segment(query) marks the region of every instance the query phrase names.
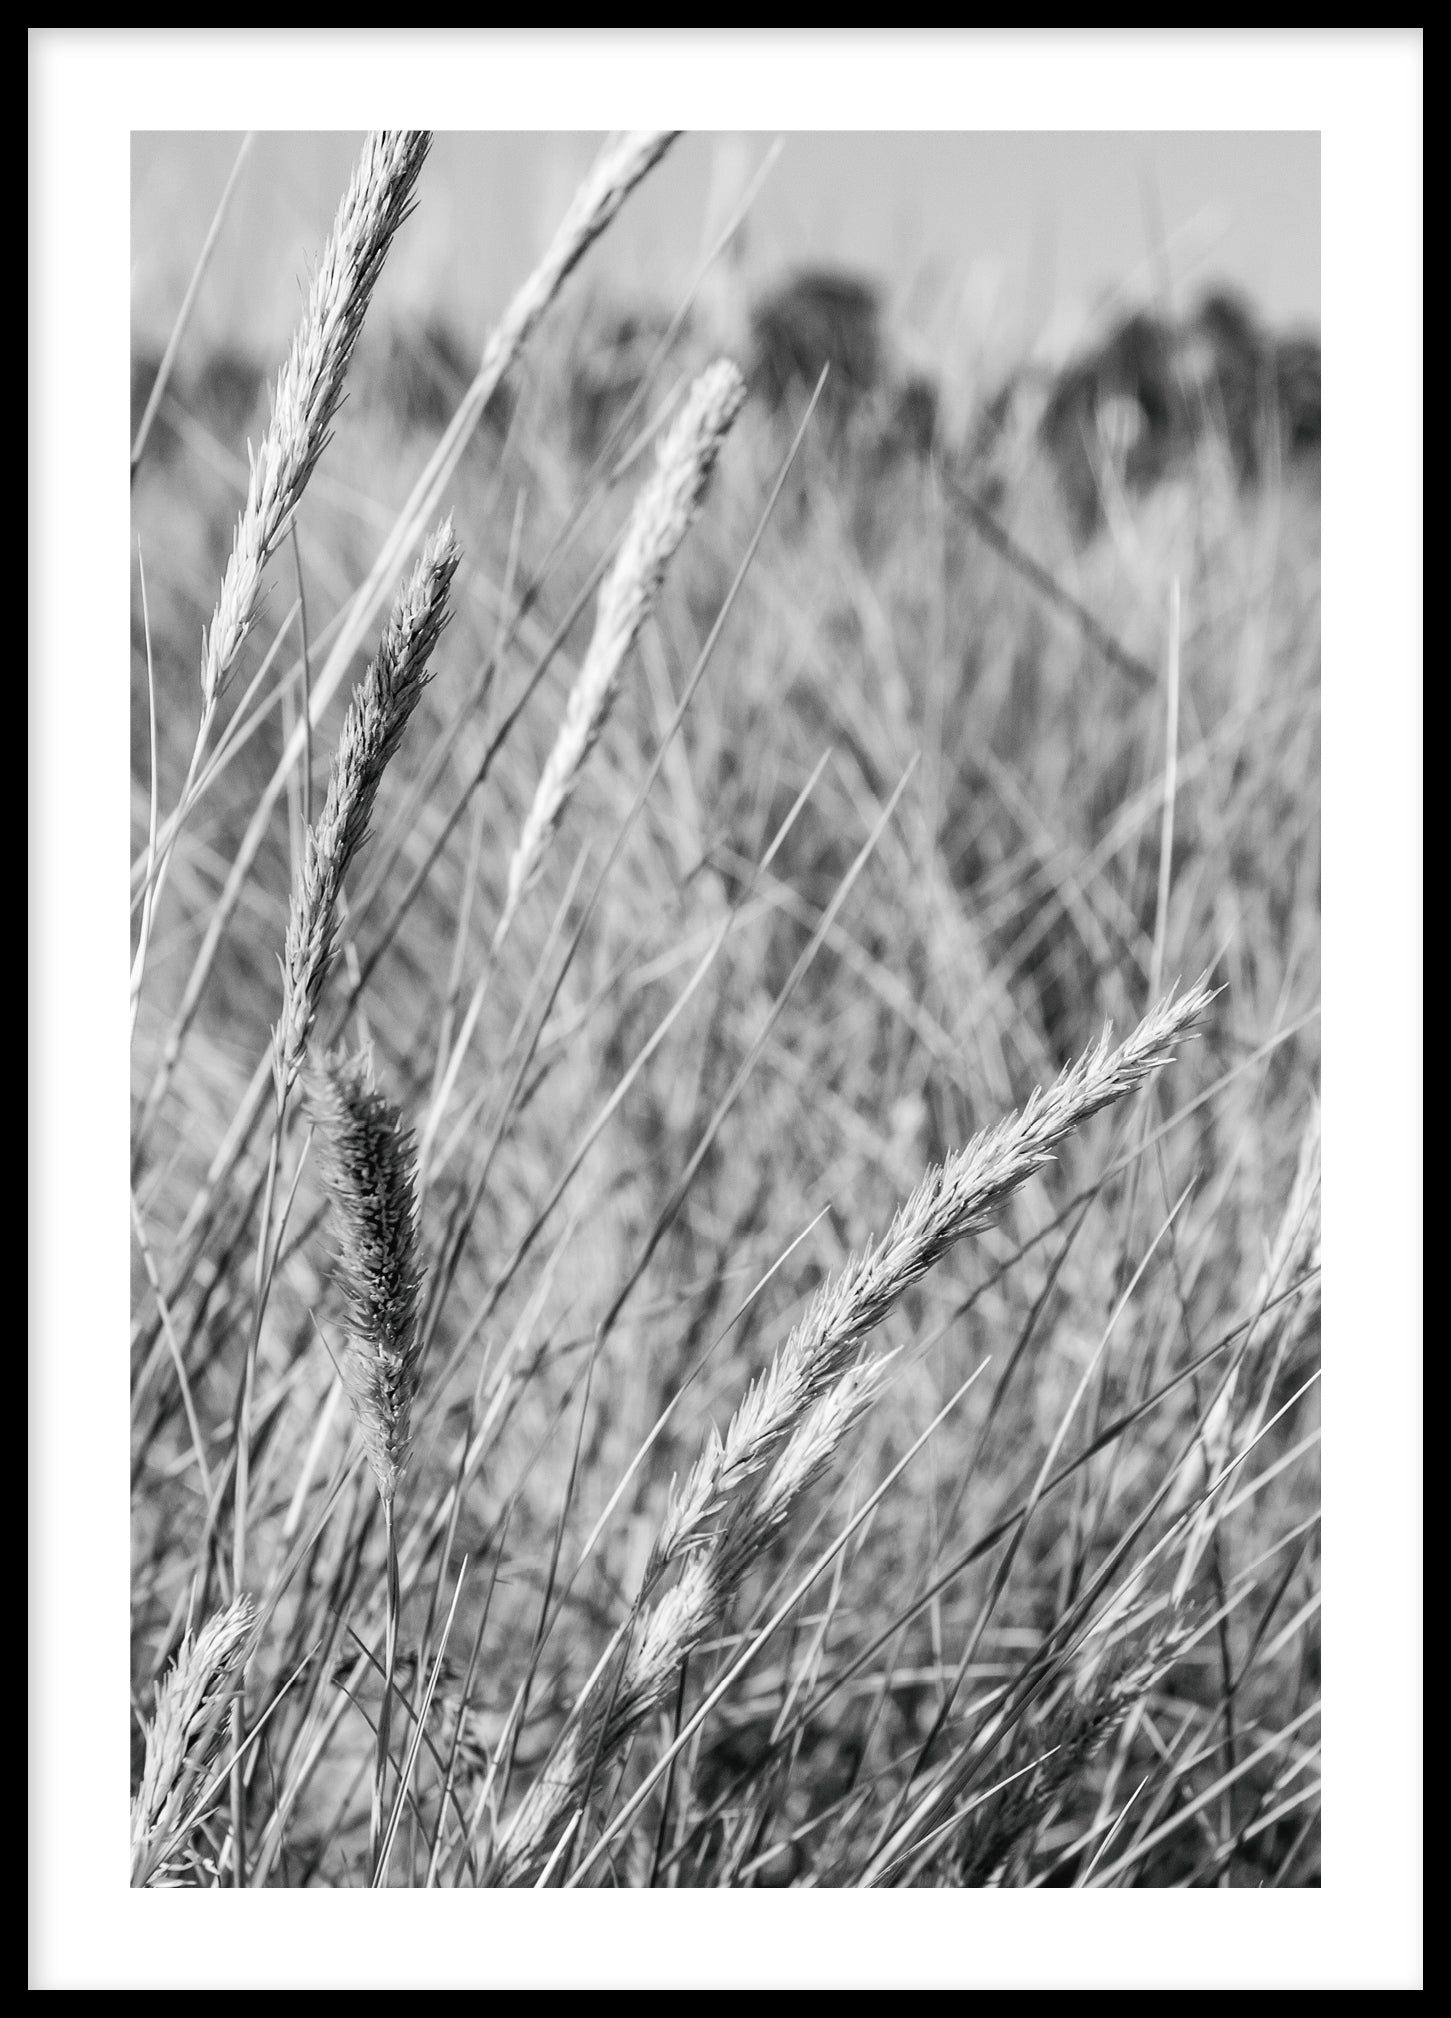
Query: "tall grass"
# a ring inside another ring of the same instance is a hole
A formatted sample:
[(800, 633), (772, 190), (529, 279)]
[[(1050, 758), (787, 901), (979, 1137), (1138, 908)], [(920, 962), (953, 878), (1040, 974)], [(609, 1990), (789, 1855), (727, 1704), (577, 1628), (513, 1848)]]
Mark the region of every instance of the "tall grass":
[(1318, 496), (1286, 473), (1243, 489), (1211, 438), (1151, 496), (1112, 494), (1085, 544), (1045, 462), (1026, 454), (987, 506), (964, 454), (891, 450), (874, 418), (784, 426), (692, 317), (677, 317), (587, 468), (568, 420), (574, 362), (599, 348), (603, 311), (574, 269), (670, 143), (659, 133), (613, 141), (493, 333), (475, 332), (445, 420), (396, 380), (428, 362), (382, 270), (386, 245), (428, 195), (427, 136), (372, 136), (326, 247), (259, 451), (207, 432), (184, 337), (137, 464), (134, 783), (133, 1882), (165, 1885), (1206, 1886), (1318, 1884)]

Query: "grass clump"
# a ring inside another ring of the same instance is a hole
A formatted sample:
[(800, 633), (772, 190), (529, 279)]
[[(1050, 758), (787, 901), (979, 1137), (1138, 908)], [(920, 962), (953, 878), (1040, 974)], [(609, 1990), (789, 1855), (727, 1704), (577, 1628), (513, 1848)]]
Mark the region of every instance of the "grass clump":
[[(186, 354), (155, 408), (176, 453), (139, 455), (134, 1015), (134, 1882), (252, 1886), (1304, 1886), (1318, 1882), (1318, 501), (1301, 475), (1234, 488), (1200, 439), (1155, 490), (1105, 494), (1088, 523), (1029, 442), (987, 502), (968, 446), (935, 433), (884, 453), (880, 428), (746, 395), (762, 368), (695, 313), (676, 313), (584, 460), (566, 392), (606, 313), (573, 272), (673, 139), (613, 139), (493, 330), (457, 339), (453, 414), (392, 385), (426, 316), (390, 303), (383, 255), (427, 190), (428, 135), (371, 137), (322, 259), (260, 452), (212, 436), (179, 390), (203, 376)], [(314, 813), (315, 745), (334, 754)], [(194, 640), (208, 636), (199, 718)]]

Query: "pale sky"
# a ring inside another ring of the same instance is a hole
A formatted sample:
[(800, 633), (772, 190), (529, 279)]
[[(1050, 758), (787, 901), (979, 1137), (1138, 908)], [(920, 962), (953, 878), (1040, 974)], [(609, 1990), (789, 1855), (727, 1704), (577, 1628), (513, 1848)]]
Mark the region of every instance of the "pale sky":
[[(1318, 326), (1320, 299), (1320, 141), (1316, 132), (1175, 132), (1156, 133), (790, 133), (752, 211), (743, 261), (756, 286), (805, 263), (830, 263), (879, 280), (896, 330), (942, 367), (965, 353), (1011, 363), (1032, 347), (1059, 355), (1110, 291), (1141, 301), (1164, 292), (1181, 308), (1206, 284), (1226, 281), (1246, 290), (1272, 325)], [(440, 305), (468, 331), (488, 324), (539, 252), (600, 143), (597, 134), (440, 133), (420, 186), (418, 212), (394, 249), (389, 277), (396, 303)], [(199, 331), (275, 349), (295, 322), (300, 277), (323, 240), (362, 138), (355, 133), (261, 134), (256, 138), (198, 311)], [(589, 256), (587, 284), (606, 294), (676, 298), (703, 251), (713, 183), (764, 161), (774, 135), (684, 135)], [(132, 146), (133, 321), (148, 334), (167, 329), (240, 142), (237, 134), (137, 133)]]

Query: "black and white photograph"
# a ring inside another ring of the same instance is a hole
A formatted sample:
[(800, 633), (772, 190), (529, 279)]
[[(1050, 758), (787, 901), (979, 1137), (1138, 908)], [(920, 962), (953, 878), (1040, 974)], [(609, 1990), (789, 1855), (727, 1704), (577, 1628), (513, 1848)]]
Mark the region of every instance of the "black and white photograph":
[[(80, 771), (32, 760), (32, 866), (54, 821), (69, 979), (32, 965), (32, 1396), (33, 1719), (67, 1762), (32, 1808), (32, 1986), (1411, 1987), (1420, 1984), (1420, 37), (771, 34), (664, 35), (649, 90), (618, 88), (648, 36), (299, 35), (297, 73), (249, 112), (249, 82), (286, 34), (61, 39), (30, 60), (120, 64), (127, 97), (96, 167), (120, 230), (83, 356), (107, 419), (83, 451), (84, 535), (32, 507), (32, 678), (71, 682), (31, 731), (96, 747)], [(1414, 122), (1394, 313), (1373, 398), (1342, 288), (1337, 220), (1376, 239), (1346, 190), (1340, 98), (1357, 60)], [(32, 82), (32, 447), (78, 371), (44, 346), (77, 282), (40, 215), (43, 109)], [(95, 1197), (70, 1197), (51, 1079), (96, 1049)], [(461, 1909), (400, 1893), (671, 1893), (647, 1909), (596, 1897)], [(1231, 74), (1236, 51), (1263, 87), (1175, 114), (1187, 70)], [(315, 1920), (304, 1894), (376, 1891), (367, 1919)], [(97, 1657), (84, 1686), (60, 1651), (93, 1608)], [(1345, 506), (1355, 442), (1394, 472)], [(1323, 124), (1295, 96), (1296, 56), (1329, 79)], [(242, 1924), (182, 1894), (274, 1894)], [(128, 1931), (88, 1949), (89, 1888)], [(161, 116), (149, 58), (195, 87)], [(1376, 573), (1383, 518), (1397, 528), (1400, 577)], [(955, 119), (943, 85), (985, 66)]]

